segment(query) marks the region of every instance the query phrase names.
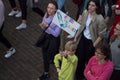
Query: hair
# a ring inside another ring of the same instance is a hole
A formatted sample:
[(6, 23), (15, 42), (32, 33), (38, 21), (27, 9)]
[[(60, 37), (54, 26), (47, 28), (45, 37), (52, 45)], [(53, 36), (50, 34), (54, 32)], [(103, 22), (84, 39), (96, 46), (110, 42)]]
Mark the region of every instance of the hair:
[(52, 1), (47, 4), (52, 3), (54, 6), (55, 4), (56, 9), (58, 9), (58, 5), (56, 1)]
[[(47, 4), (49, 5), (50, 3), (54, 5), (56, 8), (57, 10), (58, 8), (58, 3), (57, 5), (56, 1), (51, 1)], [(47, 13), (46, 17), (49, 17), (49, 14)]]
[[(118, 36), (113, 34), (110, 38), (110, 41), (113, 42), (114, 42), (114, 41), (117, 37)], [(120, 27), (120, 22), (115, 25), (119, 25)]]
[(100, 50), (103, 54), (105, 57), (106, 55), (105, 60), (110, 60), (111, 58), (111, 56), (110, 45), (105, 41), (100, 43), (96, 46), (96, 49), (100, 49)]
[[(111, 43), (114, 42), (117, 37), (118, 36), (113, 34), (110, 38), (110, 41)], [(115, 25), (119, 25), (120, 27), (120, 22)], [(118, 44), (118, 48), (120, 48), (120, 44)]]
[(100, 4), (99, 0), (89, 0), (89, 1), (87, 5), (87, 9), (88, 11), (88, 7), (90, 2), (94, 2), (97, 8), (96, 7), (96, 12), (97, 14), (101, 14), (101, 11)]
[(68, 41), (65, 45), (65, 49), (67, 49), (76, 50), (77, 48), (77, 44), (73, 41), (72, 40)]

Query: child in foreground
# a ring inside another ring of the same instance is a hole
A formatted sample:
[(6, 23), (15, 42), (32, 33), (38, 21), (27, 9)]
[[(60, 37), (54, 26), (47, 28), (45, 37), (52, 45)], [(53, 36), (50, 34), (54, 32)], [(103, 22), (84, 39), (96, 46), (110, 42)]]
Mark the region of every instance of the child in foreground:
[(58, 80), (74, 80), (74, 77), (76, 70), (78, 59), (76, 55), (74, 54), (76, 50), (77, 46), (73, 41), (68, 41), (65, 45), (65, 50), (61, 52), (60, 53), (55, 55), (54, 62), (56, 68), (58, 73)]
[(104, 43), (105, 44), (102, 44), (96, 47), (95, 55), (92, 57), (90, 59), (84, 71), (85, 78), (88, 80), (110, 80), (111, 75), (113, 71), (113, 64), (111, 60), (110, 62), (110, 57), (111, 53), (110, 55), (110, 49), (109, 45), (108, 45)]

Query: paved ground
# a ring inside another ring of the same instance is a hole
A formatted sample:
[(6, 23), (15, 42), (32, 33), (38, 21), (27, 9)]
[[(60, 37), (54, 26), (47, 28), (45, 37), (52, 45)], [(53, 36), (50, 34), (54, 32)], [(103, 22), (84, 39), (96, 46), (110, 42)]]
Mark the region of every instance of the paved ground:
[[(39, 26), (37, 25), (41, 22), (42, 18), (43, 17), (41, 17), (35, 13), (29, 8), (28, 11), (28, 17), (27, 19), (28, 25), (27, 29), (19, 31), (14, 28), (19, 25), (22, 19), (13, 17), (8, 17), (7, 15), (9, 12), (11, 8), (10, 7), (8, 0), (3, 0), (6, 8), (5, 13), (6, 20), (5, 21), (5, 26), (3, 32), (3, 33), (16, 49), (16, 54), (14, 54), (11, 58), (7, 59), (4, 58), (5, 51), (7, 50), (5, 46), (0, 43), (0, 80), (35, 80), (39, 77), (38, 76), (42, 74), (43, 70), (43, 62), (41, 54), (41, 49), (33, 46), (39, 36), (41, 32), (41, 30)], [(76, 13), (75, 15), (76, 10), (76, 6), (71, 2), (73, 0), (67, 0), (66, 6), (68, 10), (70, 16), (75, 17)], [(51, 65), (50, 72), (51, 76), (51, 80), (57, 80), (57, 77), (55, 69), (53, 65)], [(46, 10), (47, 2), (50, 0), (43, 0), (45, 1), (41, 7), (45, 12)]]

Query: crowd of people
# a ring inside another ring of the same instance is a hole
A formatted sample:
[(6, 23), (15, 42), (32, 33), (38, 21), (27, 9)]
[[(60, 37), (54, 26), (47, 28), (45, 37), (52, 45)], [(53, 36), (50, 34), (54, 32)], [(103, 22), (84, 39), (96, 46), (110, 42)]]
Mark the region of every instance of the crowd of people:
[[(80, 27), (77, 32), (76, 35), (66, 42), (65, 46), (62, 51), (60, 51), (61, 37), (62, 39), (61, 34), (62, 29), (57, 25), (53, 23), (52, 22), (52, 21), (57, 10), (59, 9), (65, 13), (69, 15), (69, 11), (65, 8), (65, 4), (66, 0), (53, 0), (48, 3), (46, 10), (46, 12), (44, 12), (40, 9), (38, 5), (42, 5), (41, 4), (43, 0), (18, 0), (21, 8), (17, 8), (15, 0), (9, 0), (11, 7), (11, 11), (12, 12), (8, 13), (8, 16), (22, 17), (22, 22), (18, 27), (17, 25), (16, 29), (19, 30), (27, 28), (27, 8), (28, 4), (31, 6), (32, 10), (39, 14), (42, 18), (43, 17), (42, 21), (39, 25), (43, 31), (44, 35), (44, 40), (42, 43), (36, 44), (38, 45), (42, 44), (40, 47), (42, 50), (43, 63), (44, 67), (44, 71), (42, 75), (37, 79), (40, 80), (45, 80), (50, 77), (49, 68), (51, 63), (52, 64), (56, 67), (56, 71), (58, 74), (58, 80), (110, 80), (119, 80), (120, 78), (120, 59), (119, 61), (120, 55), (120, 0), (77, 0), (82, 2), (78, 3), (74, 3), (78, 6), (77, 16), (76, 14), (76, 20), (80, 25)], [(5, 8), (2, 0), (0, 0), (0, 42), (2, 42), (8, 49), (8, 50), (5, 55), (5, 58), (8, 58), (13, 55), (16, 51), (16, 50), (3, 34), (2, 31), (4, 27), (4, 23), (5, 19), (4, 14)], [(113, 25), (108, 27), (110, 20), (112, 16), (114, 16)], [(106, 36), (106, 33), (108, 33), (108, 36)], [(75, 2), (74, 0), (71, 1)]]

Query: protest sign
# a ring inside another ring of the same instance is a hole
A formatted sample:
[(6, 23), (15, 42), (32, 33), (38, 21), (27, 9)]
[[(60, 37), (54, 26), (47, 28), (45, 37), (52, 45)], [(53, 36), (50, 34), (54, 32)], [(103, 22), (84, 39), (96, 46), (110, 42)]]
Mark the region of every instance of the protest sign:
[(61, 11), (59, 10), (58, 9), (53, 19), (52, 23), (56, 24), (58, 26), (72, 36), (75, 36), (76, 33), (80, 27), (80, 24), (78, 23), (73, 19)]

